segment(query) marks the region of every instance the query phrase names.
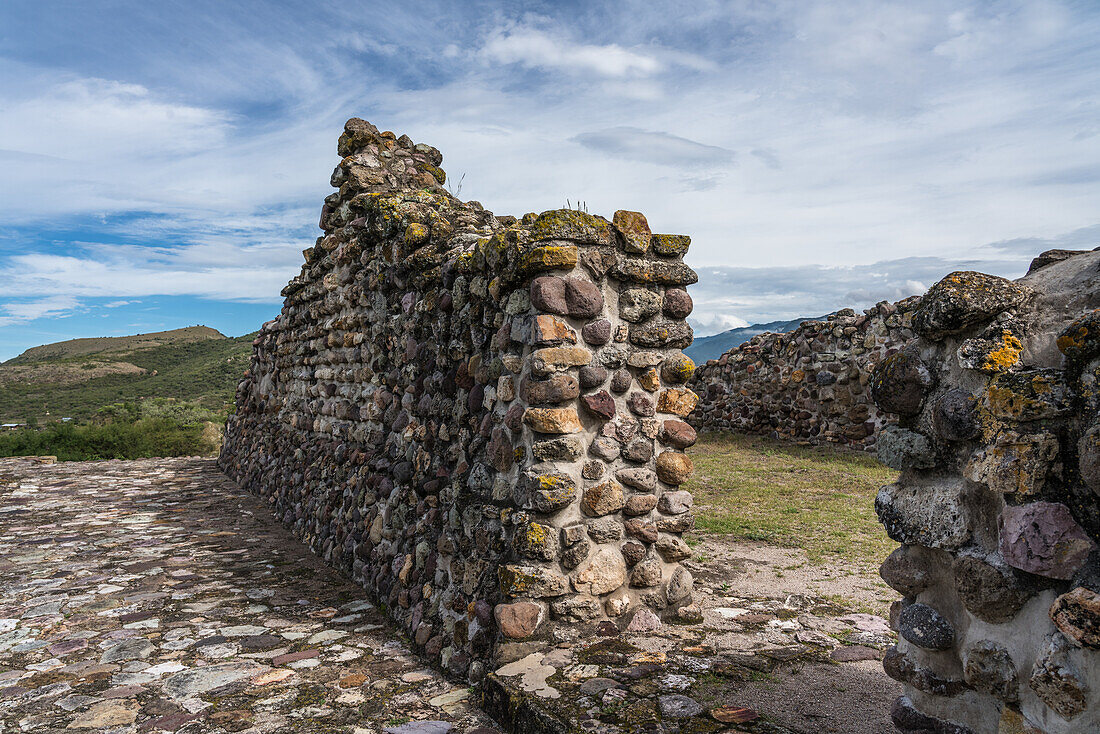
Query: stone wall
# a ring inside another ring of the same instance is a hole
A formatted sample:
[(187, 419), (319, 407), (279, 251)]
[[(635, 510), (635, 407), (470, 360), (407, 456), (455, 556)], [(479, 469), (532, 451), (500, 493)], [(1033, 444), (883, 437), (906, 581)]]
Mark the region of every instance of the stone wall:
[(897, 303), (882, 302), (860, 315), (847, 308), (821, 321), (806, 321), (796, 330), (784, 334), (764, 333), (698, 368), (690, 384), (701, 400), (690, 421), (697, 429), (761, 434), (792, 440), (835, 443), (873, 450), (879, 429), (887, 422), (887, 416), (869, 397), (868, 384), (874, 364), (896, 352), (912, 335), (909, 318), (920, 300), (917, 296)]
[(697, 277), (682, 261), (688, 237), (652, 234), (642, 214), (617, 211), (612, 221), (569, 209), (502, 218), (447, 193), (440, 152), (353, 118), (339, 140), (340, 161), (321, 215), (322, 237), (306, 252), (302, 272), (286, 286), (281, 314), (262, 328), (230, 422), (219, 464), (243, 486), (266, 498), (275, 513), (318, 553), (366, 587), (425, 653), (456, 673), (479, 679), (488, 660), (510, 658), (539, 644), (594, 633), (598, 625), (646, 627), (657, 614), (691, 614), (692, 577), (678, 562), (690, 554), (680, 535), (692, 526), (691, 496), (678, 488), (693, 469), (685, 450), (696, 434), (683, 420), (697, 397), (684, 385), (694, 366), (679, 350), (691, 344), (689, 284)]
[(878, 456), (902, 472), (898, 482), (880, 490), (875, 509), (891, 538), (903, 544), (883, 564), (880, 575), (903, 596), (891, 615), (900, 640), (884, 661), (886, 672), (906, 685), (891, 713), (902, 733), (1079, 733), (1100, 731), (1100, 572), (1096, 542), (1100, 535), (1100, 310), (1100, 252), (1047, 259), (1017, 282), (966, 271), (949, 275), (929, 290), (911, 317), (918, 339), (879, 363), (869, 384), (872, 397), (898, 421), (880, 432)]

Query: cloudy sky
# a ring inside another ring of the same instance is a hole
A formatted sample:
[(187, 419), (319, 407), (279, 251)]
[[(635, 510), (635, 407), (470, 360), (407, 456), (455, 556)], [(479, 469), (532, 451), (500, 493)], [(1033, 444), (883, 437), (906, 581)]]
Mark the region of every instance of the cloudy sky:
[(36, 344), (80, 336), (126, 334), (204, 323), (232, 335), (250, 332), (279, 311), (278, 293), (312, 243), (343, 120), (354, 115), (441, 148), (450, 178), (462, 178), (461, 195), (503, 215), (546, 210), (579, 200), (606, 217), (619, 208), (644, 211), (655, 231), (691, 234), (690, 263), (700, 271), (695, 324), (701, 334), (758, 321), (810, 315), (919, 293), (949, 270), (965, 267), (1017, 277), (1043, 248), (1100, 246), (1100, 4), (1046, 0), (1001, 2), (746, 0), (739, 2), (599, 2), (172, 2), (4, 0), (0, 10), (0, 360)]

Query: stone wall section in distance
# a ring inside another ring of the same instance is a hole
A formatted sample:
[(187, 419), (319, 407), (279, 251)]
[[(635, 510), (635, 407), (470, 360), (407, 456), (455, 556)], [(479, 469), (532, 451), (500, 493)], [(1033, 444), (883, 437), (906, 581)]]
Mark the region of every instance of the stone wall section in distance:
[(266, 498), (275, 513), (318, 553), (363, 585), (424, 653), (457, 674), (478, 680), (490, 663), (516, 658), (537, 646), (595, 633), (599, 625), (646, 626), (657, 615), (691, 615), (692, 576), (679, 562), (691, 554), (680, 535), (693, 525), (691, 496), (679, 488), (693, 469), (685, 450), (696, 434), (684, 420), (697, 398), (685, 385), (695, 366), (680, 350), (691, 343), (691, 299), (685, 289), (697, 276), (682, 260), (689, 238), (652, 233), (643, 215), (620, 210), (611, 221), (572, 209), (501, 218), (447, 193), (440, 152), (352, 118), (339, 141), (340, 160), (321, 214), (322, 235), (306, 253), (301, 273), (285, 287), (282, 312), (261, 330), (227, 430), (220, 466), (241, 485)]
[(882, 302), (860, 314), (846, 308), (820, 321), (806, 321), (789, 334), (764, 333), (698, 367), (690, 385), (700, 395), (700, 403), (689, 421), (699, 430), (760, 434), (791, 441), (839, 444), (873, 451), (878, 432), (888, 421), (888, 415), (871, 400), (868, 386), (872, 369), (881, 360), (897, 352), (913, 335), (909, 318), (921, 299), (917, 296), (896, 303)]

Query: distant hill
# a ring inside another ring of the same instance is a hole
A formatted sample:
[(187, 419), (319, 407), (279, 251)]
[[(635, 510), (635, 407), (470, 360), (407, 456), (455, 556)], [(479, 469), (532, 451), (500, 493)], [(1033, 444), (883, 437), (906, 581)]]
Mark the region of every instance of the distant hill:
[(800, 318), (788, 321), (776, 321), (748, 326), (734, 329), (711, 336), (696, 338), (691, 346), (683, 351), (697, 364), (702, 364), (708, 360), (718, 358), (727, 351), (740, 345), (757, 335), (767, 332), (778, 333), (784, 333), (794, 330), (802, 323), (807, 321), (824, 320), (827, 316)]
[(161, 332), (118, 337), (79, 338), (30, 348), (2, 365), (21, 364), (62, 359), (105, 352), (116, 352), (208, 340), (224, 340), (228, 338), (216, 330), (209, 327), (199, 325)]
[(87, 418), (104, 406), (119, 402), (136, 402), (148, 398), (169, 398), (193, 402), (214, 410), (228, 410), (233, 400), (236, 385), (248, 365), (255, 333), (232, 339), (206, 326), (191, 326), (183, 329), (131, 336), (78, 339), (35, 347), (0, 365), (0, 423), (23, 422), (30, 419)]

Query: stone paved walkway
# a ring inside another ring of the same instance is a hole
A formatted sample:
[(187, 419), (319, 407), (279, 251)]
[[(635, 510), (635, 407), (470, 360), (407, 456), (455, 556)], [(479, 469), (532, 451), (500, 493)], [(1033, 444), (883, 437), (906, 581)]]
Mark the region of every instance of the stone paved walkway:
[(0, 732), (249, 732), (346, 732), (350, 734), (492, 734), (495, 725), (466, 701), (469, 692), (424, 667), (355, 586), (327, 567), (273, 519), (260, 501), (235, 487), (207, 458), (35, 465), (28, 460), (0, 460)]

